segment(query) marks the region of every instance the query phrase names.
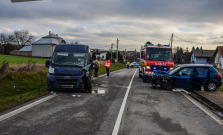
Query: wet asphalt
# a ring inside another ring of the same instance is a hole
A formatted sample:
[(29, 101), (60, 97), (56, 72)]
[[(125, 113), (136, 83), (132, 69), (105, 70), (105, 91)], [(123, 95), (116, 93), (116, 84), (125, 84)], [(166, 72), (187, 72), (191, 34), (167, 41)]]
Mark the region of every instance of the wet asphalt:
[[(120, 109), (124, 97), (132, 77), (136, 69), (124, 69), (113, 73), (112, 72), (110, 78), (101, 77), (93, 81), (93, 88), (94, 92), (91, 94), (79, 92), (61, 92), (55, 97), (16, 115), (0, 122), (0, 134), (33, 135), (59, 135), (63, 134), (78, 135), (111, 135)], [(138, 78), (138, 71), (134, 78), (126, 104), (120, 126), (119, 131), (119, 135), (166, 135), (171, 134), (182, 135), (186, 134), (203, 135), (221, 135), (223, 132), (223, 126), (218, 123), (192, 103), (179, 92), (164, 91), (159, 89), (152, 89), (150, 84), (142, 82), (142, 79)], [(1, 115), (7, 112), (0, 113)]]

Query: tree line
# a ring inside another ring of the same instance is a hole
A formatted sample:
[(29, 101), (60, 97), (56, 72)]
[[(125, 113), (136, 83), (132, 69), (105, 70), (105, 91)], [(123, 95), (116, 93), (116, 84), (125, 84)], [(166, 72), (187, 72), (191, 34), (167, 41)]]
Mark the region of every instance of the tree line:
[(185, 51), (182, 47), (177, 46), (179, 47), (174, 48), (174, 53), (175, 51), (174, 58), (174, 63), (179, 64), (189, 63), (187, 62), (189, 61), (184, 61), (184, 57), (189, 60), (191, 55), (193, 51), (199, 50), (203, 50), (202, 46), (198, 47), (197, 45), (197, 47), (193, 46), (190, 52), (188, 46)]
[(12, 34), (8, 34), (0, 33), (0, 54), (9, 54), (10, 51), (18, 49), (26, 45), (31, 45), (34, 41), (34, 36), (32, 36), (28, 30), (15, 30)]

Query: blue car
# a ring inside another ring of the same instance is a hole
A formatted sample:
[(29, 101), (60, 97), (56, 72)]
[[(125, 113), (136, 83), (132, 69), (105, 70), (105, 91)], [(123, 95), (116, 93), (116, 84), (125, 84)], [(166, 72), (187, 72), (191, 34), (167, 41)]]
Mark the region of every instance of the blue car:
[(138, 68), (139, 66), (140, 65), (136, 62), (133, 62), (129, 65), (132, 69), (134, 67)]
[(160, 85), (165, 89), (171, 90), (174, 88), (181, 88), (187, 90), (195, 90), (204, 88), (206, 90), (210, 91), (214, 91), (222, 85), (221, 79), (221, 75), (212, 65), (196, 64), (182, 64), (184, 65), (180, 65), (168, 72), (158, 72), (160, 71), (154, 72), (154, 74), (152, 80), (152, 84), (154, 87), (158, 85)]

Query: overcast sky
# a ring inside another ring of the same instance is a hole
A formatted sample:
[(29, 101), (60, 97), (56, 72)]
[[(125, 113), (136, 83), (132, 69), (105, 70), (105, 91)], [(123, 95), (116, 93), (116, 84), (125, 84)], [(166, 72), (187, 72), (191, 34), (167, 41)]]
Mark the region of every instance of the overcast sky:
[(0, 0), (0, 33), (10, 34), (15, 30), (28, 30), (35, 36), (37, 40), (43, 36), (47, 35), (49, 31), (58, 35), (69, 41), (77, 41), (83, 44), (87, 44), (94, 48), (106, 49), (110, 49), (111, 42), (112, 43), (116, 44), (116, 39), (119, 38), (120, 49), (134, 50), (135, 49), (139, 50), (140, 46), (149, 41), (155, 44), (168, 44), (172, 33), (176, 36), (174, 36), (173, 46), (189, 47), (196, 46), (203, 46), (203, 49), (214, 49), (218, 45), (223, 45), (223, 0), (108, 0), (53, 0), (29, 2), (25, 2), (13, 3), (9, 0)]

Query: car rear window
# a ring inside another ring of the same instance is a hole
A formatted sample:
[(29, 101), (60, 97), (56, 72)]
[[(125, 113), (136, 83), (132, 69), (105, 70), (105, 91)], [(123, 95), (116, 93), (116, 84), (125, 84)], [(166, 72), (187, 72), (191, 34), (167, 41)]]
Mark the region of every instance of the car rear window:
[(200, 75), (207, 75), (208, 71), (208, 68), (202, 67), (199, 67), (195, 68), (195, 74)]
[(212, 74), (215, 73), (213, 74), (218, 74), (219, 73), (214, 67), (210, 67), (210, 70)]

